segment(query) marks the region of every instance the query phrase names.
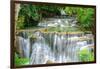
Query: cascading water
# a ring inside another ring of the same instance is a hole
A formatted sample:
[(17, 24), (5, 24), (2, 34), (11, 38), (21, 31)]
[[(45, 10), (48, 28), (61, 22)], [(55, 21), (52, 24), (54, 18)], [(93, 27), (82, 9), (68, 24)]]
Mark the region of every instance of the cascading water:
[(37, 35), (37, 41), (36, 39), (35, 43), (32, 44), (32, 53), (30, 59), (30, 64), (42, 64), (46, 63), (45, 60), (46, 62), (46, 57), (50, 57), (49, 56), (51, 52), (50, 48), (49, 47), (46, 43), (44, 38), (43, 37), (39, 31), (36, 35)]
[(29, 56), (30, 52), (29, 54), (30, 46), (30, 40), (28, 38), (26, 39), (20, 36), (17, 36), (17, 40), (15, 41), (19, 44), (16, 45), (18, 45), (19, 53), (20, 57), (29, 58)]
[[(52, 25), (54, 25), (54, 27), (57, 26), (59, 26), (61, 31), (59, 31), (61, 32), (45, 33), (40, 31), (34, 32), (32, 32), (32, 36), (33, 34), (36, 38), (34, 42), (33, 43), (30, 39), (32, 38), (27, 37), (29, 38), (25, 38), (21, 36), (20, 35), (18, 39), (19, 43), (19, 47), (21, 48), (19, 48), (22, 53), (21, 54), (25, 57), (30, 59), (29, 64), (44, 64), (48, 63), (49, 60), (51, 64), (52, 63), (58, 63), (73, 62), (80, 62), (80, 60), (78, 56), (79, 56), (78, 53), (78, 51), (84, 48), (85, 47), (94, 46), (94, 41), (92, 40), (80, 40), (80, 38), (89, 38), (93, 37), (94, 36), (90, 34), (86, 35), (84, 33), (78, 34), (69, 34), (71, 33), (61, 34), (62, 29), (63, 31), (65, 26), (67, 29), (66, 25), (70, 25), (68, 23), (69, 20), (70, 22), (74, 20), (72, 19), (73, 20), (69, 19), (54, 19), (52, 20), (51, 18), (51, 25), (50, 22), (45, 25), (41, 24), (38, 25), (40, 26), (44, 26), (42, 27), (46, 26), (46, 28)], [(57, 23), (53, 24), (53, 21)], [(74, 26), (76, 25), (71, 25), (71, 27)], [(91, 37), (89, 37), (90, 35)]]

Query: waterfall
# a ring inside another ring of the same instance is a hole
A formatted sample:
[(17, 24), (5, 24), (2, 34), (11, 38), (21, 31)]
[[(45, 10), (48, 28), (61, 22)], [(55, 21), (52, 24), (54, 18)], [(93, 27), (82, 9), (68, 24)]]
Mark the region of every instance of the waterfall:
[[(35, 35), (36, 38), (34, 42), (31, 43), (31, 42), (30, 38), (24, 38), (20, 36), (18, 37), (19, 47), (20, 47), (19, 49), (21, 52), (20, 53), (22, 57), (25, 57), (30, 59), (29, 64), (45, 64), (49, 62), (54, 63), (59, 63), (74, 62), (80, 62), (78, 55), (78, 51), (83, 49), (85, 48), (89, 48), (89, 46), (94, 45), (92, 40), (88, 41), (84, 40), (84, 41), (77, 40), (86, 35), (83, 34), (79, 36), (79, 34), (66, 34), (52, 33), (46, 34), (39, 31), (36, 32), (34, 32), (33, 35)], [(30, 50), (32, 51), (30, 54)]]
[(53, 49), (55, 60), (55, 61), (61, 63), (65, 61), (65, 50), (66, 52), (65, 48), (66, 44), (65, 41), (66, 41), (64, 36), (62, 34), (62, 36), (58, 34), (54, 34)]
[[(32, 35), (36, 38), (34, 39), (34, 37), (31, 41), (31, 38), (27, 34), (30, 32), (25, 33), (25, 32), (20, 33), (19, 37), (18, 35), (18, 39), (17, 44), (18, 42), (19, 55), (20, 57), (24, 57), (29, 58), (29, 64), (38, 64), (55, 63), (61, 63), (76, 62), (80, 62), (79, 56), (78, 52), (83, 49), (86, 48), (90, 49), (90, 46), (94, 46), (94, 43), (93, 36), (90, 32), (90, 34), (84, 34), (83, 32), (78, 34), (76, 33), (68, 33), (65, 31), (64, 30), (69, 28), (70, 27), (76, 27), (76, 22), (77, 22), (74, 18), (70, 19), (70, 18), (68, 19), (60, 18), (57, 18), (53, 19), (47, 19), (49, 20), (44, 22), (46, 23), (39, 23), (39, 27), (40, 25), (43, 29), (45, 27), (47, 28), (53, 26), (53, 27), (57, 27), (57, 30), (59, 26), (60, 31), (54, 32), (56, 31), (51, 32), (51, 33), (49, 32), (45, 33), (39, 30), (35, 31), (32, 31), (31, 34)], [(61, 33), (66, 32), (63, 34)], [(32, 41), (33, 39), (34, 41)]]

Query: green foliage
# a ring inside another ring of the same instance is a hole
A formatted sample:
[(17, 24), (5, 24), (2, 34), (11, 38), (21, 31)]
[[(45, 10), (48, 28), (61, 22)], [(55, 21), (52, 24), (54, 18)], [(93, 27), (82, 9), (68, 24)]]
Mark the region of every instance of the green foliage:
[(76, 14), (77, 12), (77, 8), (75, 7), (65, 7), (64, 12), (65, 10), (66, 14), (71, 15), (69, 16)]
[(79, 56), (80, 60), (84, 62), (89, 61), (94, 61), (94, 56), (93, 52), (89, 52), (88, 49), (84, 48), (86, 49), (84, 49), (79, 52)]
[(38, 15), (38, 11), (36, 6), (31, 4), (21, 4), (20, 6), (21, 8), (19, 12), (17, 23), (17, 29), (24, 29), (29, 27), (33, 27), (38, 25), (38, 22), (40, 15)]
[(94, 19), (93, 15), (94, 17), (94, 12), (95, 12), (93, 8), (88, 8), (74, 7), (66, 7), (65, 10), (66, 14), (70, 15), (72, 15), (70, 16), (75, 15), (78, 21), (79, 28), (84, 31), (89, 30), (90, 31), (94, 31), (91, 29), (93, 29), (95, 25), (94, 24)]
[(29, 62), (29, 59), (27, 58), (19, 58), (18, 55), (15, 54), (15, 64), (16, 66), (23, 65), (24, 65)]
[(16, 23), (16, 28), (19, 29), (21, 28), (22, 30), (24, 27), (24, 21), (25, 17), (23, 16), (19, 16), (19, 17)]
[(19, 16), (22, 15), (26, 17), (31, 17), (35, 20), (38, 20), (39, 18), (38, 11), (38, 7), (37, 9), (36, 5), (28, 4), (21, 4), (21, 8), (19, 14)]
[(56, 13), (54, 12), (59, 12), (60, 8), (59, 6), (53, 5), (53, 8), (52, 5), (41, 5), (43, 6), (39, 5), (37, 6), (39, 9), (40, 12), (41, 10), (44, 11), (51, 12)]
[(91, 30), (92, 27), (93, 29), (94, 23), (94, 17), (93, 19), (94, 13), (94, 9), (90, 8), (82, 8), (84, 9), (81, 8), (77, 10), (80, 12), (77, 12), (77, 18), (79, 22), (79, 27), (83, 30), (88, 30), (86, 29)]

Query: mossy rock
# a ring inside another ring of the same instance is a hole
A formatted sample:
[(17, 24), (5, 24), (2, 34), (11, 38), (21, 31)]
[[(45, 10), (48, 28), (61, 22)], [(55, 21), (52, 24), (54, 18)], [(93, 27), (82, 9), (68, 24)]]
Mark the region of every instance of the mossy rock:
[(46, 64), (50, 64), (55, 63), (53, 61), (49, 60), (46, 62)]
[(29, 38), (34, 40), (38, 38), (34, 35), (33, 35)]
[(35, 40), (38, 38), (34, 35), (30, 36), (30, 39), (32, 43), (36, 41)]

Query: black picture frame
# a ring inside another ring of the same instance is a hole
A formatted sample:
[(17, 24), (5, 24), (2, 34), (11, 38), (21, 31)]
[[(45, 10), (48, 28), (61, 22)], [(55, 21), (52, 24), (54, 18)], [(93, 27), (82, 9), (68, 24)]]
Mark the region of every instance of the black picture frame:
[[(50, 66), (54, 66), (67, 65), (72, 65), (83, 64), (87, 64), (96, 63), (96, 6), (94, 5), (88, 5), (74, 4), (69, 4), (65, 3), (67, 4), (57, 3), (53, 3), (41, 2), (27, 1), (12, 1), (10, 2), (11, 8), (11, 13), (10, 11), (11, 17), (11, 26), (10, 31), (11, 29), (11, 36), (10, 34), (11, 40), (10, 42), (11, 46), (10, 44), (11, 48), (10, 47), (11, 54), (10, 52), (11, 58), (10, 57), (11, 62), (10, 65), (11, 63), (10, 67), (13, 69), (14, 68), (22, 68), (35, 67), (39, 67)], [(19, 4), (17, 3), (22, 4), (34, 4), (39, 5), (37, 4), (41, 5), (45, 5), (43, 4), (48, 5), (54, 5), (63, 6), (67, 6), (74, 7), (72, 6), (77, 7), (81, 7), (90, 8), (94, 8), (95, 10), (94, 14), (95, 12), (94, 18), (95, 16), (95, 31), (94, 29), (95, 33), (95, 35), (94, 42), (95, 40), (94, 45), (95, 45), (94, 52), (94, 61), (84, 62), (80, 62), (66, 63), (60, 63), (50, 64), (46, 64), (32, 65), (28, 65), (16, 66), (14, 62), (14, 58), (15, 54), (14, 56), (15, 48), (14, 50), (15, 41), (14, 43), (15, 39), (15, 4)]]

